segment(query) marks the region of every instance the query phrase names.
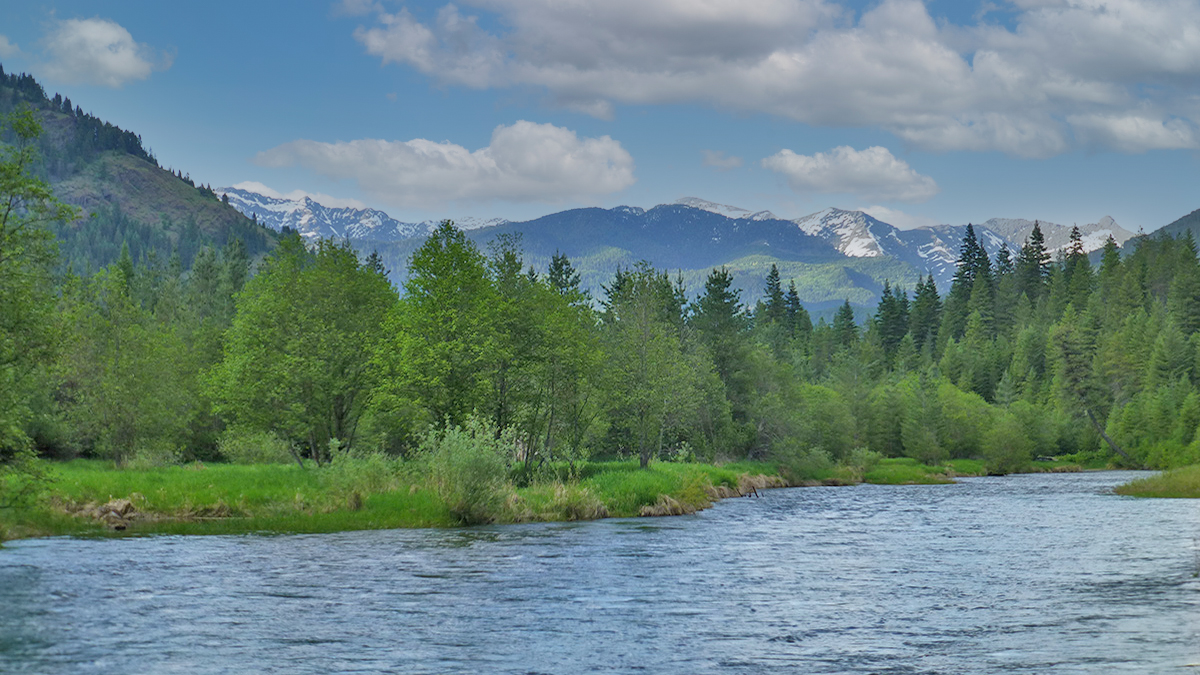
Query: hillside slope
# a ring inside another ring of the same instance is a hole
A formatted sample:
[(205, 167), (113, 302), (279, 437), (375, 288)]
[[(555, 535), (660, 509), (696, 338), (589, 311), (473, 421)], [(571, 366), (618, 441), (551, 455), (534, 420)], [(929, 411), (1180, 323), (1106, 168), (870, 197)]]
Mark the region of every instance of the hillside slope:
[[(82, 209), (82, 219), (55, 227), (63, 260), (81, 271), (107, 265), (117, 258), (124, 243), (136, 260), (152, 252), (163, 260), (177, 250), (186, 268), (199, 248), (206, 245), (221, 246), (234, 237), (241, 239), (251, 255), (258, 255), (273, 247), (279, 235), (237, 211), (207, 187), (195, 185), (187, 175), (163, 169), (145, 148), (139, 136), (94, 117), (60, 96), (49, 97), (32, 76), (5, 74), (0, 65), (0, 116), (24, 105), (35, 110), (44, 129), (37, 143), (42, 158), (35, 171), (51, 184), (59, 198)], [(0, 141), (12, 142), (7, 134)]]

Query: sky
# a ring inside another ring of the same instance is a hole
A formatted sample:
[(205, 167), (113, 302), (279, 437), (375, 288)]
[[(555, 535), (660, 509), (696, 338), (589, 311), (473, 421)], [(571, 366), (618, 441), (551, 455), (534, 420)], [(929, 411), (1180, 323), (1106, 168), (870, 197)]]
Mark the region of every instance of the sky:
[(580, 206), (652, 206), (691, 196), (793, 219), (829, 207), (860, 209), (900, 227), (1018, 217), (1084, 225), (1109, 215), (1127, 229), (1153, 231), (1200, 206), (1200, 0), (464, 0), (456, 3), (365, 0), (188, 3), (0, 0), (0, 62), (8, 72), (27, 72), (98, 117), (139, 133), (161, 163), (215, 187), (247, 184), (281, 195), (309, 194), (326, 205), (371, 206), (405, 221), (468, 217), (522, 220)]

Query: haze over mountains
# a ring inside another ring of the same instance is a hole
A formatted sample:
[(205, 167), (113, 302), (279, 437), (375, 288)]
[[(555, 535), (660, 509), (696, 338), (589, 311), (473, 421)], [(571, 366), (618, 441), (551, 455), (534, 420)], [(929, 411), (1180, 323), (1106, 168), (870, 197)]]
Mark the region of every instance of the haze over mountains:
[[(631, 207), (570, 209), (525, 222), (499, 220), (455, 222), (483, 247), (498, 234), (519, 234), (530, 262), (536, 264), (558, 252), (568, 254), (583, 273), (585, 284), (597, 292), (618, 265), (630, 265), (644, 259), (659, 267), (683, 272), (686, 278), (724, 264), (740, 278), (747, 300), (757, 296), (756, 286), (772, 263), (780, 265), (785, 278), (807, 279), (810, 286), (799, 289), (806, 302), (823, 304), (839, 293), (868, 304), (886, 280), (912, 288), (918, 275), (932, 274), (942, 288), (949, 287), (966, 225), (943, 225), (902, 230), (865, 213), (831, 208), (790, 221), (773, 214), (688, 197), (649, 209)], [(287, 200), (233, 187), (217, 189), (235, 208), (273, 229), (291, 228), (307, 238), (330, 237), (351, 239), (362, 249), (381, 249), (399, 281), (403, 279), (407, 255), (438, 224), (434, 221), (406, 224), (379, 210), (324, 206), (309, 197)], [(1004, 245), (1016, 252), (1033, 228), (1034, 221), (996, 218), (974, 226), (977, 235), (990, 255), (995, 256)], [(1106, 216), (1098, 223), (1080, 226), (1088, 251), (1100, 248), (1109, 235), (1122, 244), (1134, 235)], [(1052, 251), (1067, 245), (1071, 227), (1045, 222), (1040, 224)], [(814, 273), (828, 293), (812, 288)]]

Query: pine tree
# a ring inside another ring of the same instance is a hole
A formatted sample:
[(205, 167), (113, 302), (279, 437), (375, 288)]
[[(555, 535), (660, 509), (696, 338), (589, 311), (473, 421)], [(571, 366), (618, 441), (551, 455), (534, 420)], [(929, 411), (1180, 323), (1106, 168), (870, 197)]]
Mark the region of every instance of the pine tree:
[(1035, 304), (1045, 293), (1046, 282), (1048, 278), (1051, 258), (1046, 246), (1044, 237), (1039, 223), (1035, 221), (1032, 231), (1018, 254), (1015, 266), (1015, 273), (1017, 277), (1017, 294), (1024, 294)]
[(787, 317), (787, 323), (791, 331), (791, 336), (794, 340), (798, 338), (806, 341), (811, 334), (813, 329), (811, 318), (801, 301), (794, 280), (791, 279), (785, 301)]
[(909, 321), (909, 330), (913, 337), (918, 351), (922, 350), (926, 345), (935, 345), (941, 320), (941, 300), (931, 273), (926, 279), (918, 282), (911, 307)]
[[(908, 316), (906, 295), (901, 291), (899, 295), (894, 293), (889, 282), (885, 282), (875, 317), (875, 322), (878, 327), (881, 345), (888, 359), (891, 360), (904, 337), (908, 332)], [(901, 296), (905, 298), (902, 303)]]
[(847, 299), (835, 314), (832, 325), (833, 337), (835, 344), (843, 348), (848, 348), (857, 343), (859, 336), (859, 328), (855, 320), (854, 311)]
[(766, 278), (765, 282), (766, 286), (764, 303), (765, 309), (765, 318), (767, 322), (779, 324), (783, 323), (787, 312), (785, 297), (782, 288), (779, 270), (776, 264), (772, 264), (771, 269)]

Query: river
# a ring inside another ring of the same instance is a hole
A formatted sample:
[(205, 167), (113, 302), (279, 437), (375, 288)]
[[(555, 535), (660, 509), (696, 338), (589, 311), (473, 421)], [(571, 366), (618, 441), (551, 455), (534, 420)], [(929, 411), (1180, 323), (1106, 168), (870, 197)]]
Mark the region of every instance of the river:
[(1107, 472), (963, 479), (958, 485), (807, 488), (766, 491), (761, 498), (729, 499), (695, 516), (432, 530), (371, 531), (321, 535), (48, 539), (13, 542), (0, 551), (0, 673), (73, 674), (186, 673), (1037, 673), (1200, 673), (1200, 501), (1124, 499), (1108, 491), (1136, 474)]

